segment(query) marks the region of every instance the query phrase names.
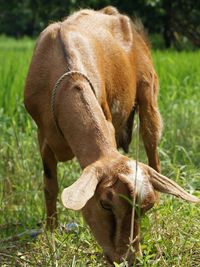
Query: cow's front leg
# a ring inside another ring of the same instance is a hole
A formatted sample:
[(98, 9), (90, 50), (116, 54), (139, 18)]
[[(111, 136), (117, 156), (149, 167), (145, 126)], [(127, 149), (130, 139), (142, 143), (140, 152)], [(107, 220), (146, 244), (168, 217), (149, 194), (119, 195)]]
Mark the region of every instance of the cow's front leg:
[(159, 111), (157, 103), (158, 85), (157, 76), (153, 73), (150, 81), (141, 83), (138, 90), (139, 91), (138, 96), (139, 111), (140, 125), (140, 130), (144, 144), (148, 159), (149, 165), (157, 171), (160, 172), (160, 162), (157, 151), (157, 147), (161, 136), (162, 128), (162, 120)]
[(53, 231), (53, 230), (57, 225), (57, 210), (56, 205), (58, 192), (57, 171), (57, 162), (54, 154), (46, 142), (41, 138), (40, 134), (38, 134), (39, 143), (40, 145), (40, 149), (42, 160), (44, 172), (44, 192), (46, 208), (47, 216), (46, 224), (47, 228)]

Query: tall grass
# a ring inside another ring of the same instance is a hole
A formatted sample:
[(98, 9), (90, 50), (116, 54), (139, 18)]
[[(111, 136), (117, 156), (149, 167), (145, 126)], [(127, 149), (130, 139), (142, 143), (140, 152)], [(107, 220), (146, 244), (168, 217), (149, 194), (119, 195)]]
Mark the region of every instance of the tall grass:
[[(64, 233), (59, 230), (53, 236), (46, 232), (34, 241), (23, 235), (21, 238), (10, 238), (28, 229), (39, 228), (38, 224), (43, 224), (45, 218), (41, 162), (38, 151), (36, 135), (36, 127), (25, 111), (23, 104), (23, 88), (34, 45), (34, 41), (27, 39), (16, 41), (1, 36), (0, 41), (0, 154), (0, 258), (1, 266), (105, 266), (101, 250), (90, 233), (79, 213), (65, 210), (58, 201), (59, 218), (61, 225), (74, 221), (78, 223), (78, 231)], [(159, 148), (163, 173), (175, 180), (189, 191), (200, 196), (200, 89), (200, 51), (193, 52), (155, 51), (153, 57), (160, 81), (159, 107), (163, 118), (164, 126), (163, 135)], [(144, 258), (141, 261), (141, 266), (200, 266), (200, 210), (198, 206), (188, 204), (182, 201), (178, 201), (171, 197), (162, 196), (160, 205), (151, 210), (143, 219), (142, 228)], [(69, 184), (79, 176), (80, 170), (77, 162), (73, 161), (68, 163), (59, 165), (59, 181), (60, 189)], [(140, 160), (146, 161), (146, 157), (141, 144), (140, 155)], [(135, 148), (133, 143), (129, 156), (134, 157)]]

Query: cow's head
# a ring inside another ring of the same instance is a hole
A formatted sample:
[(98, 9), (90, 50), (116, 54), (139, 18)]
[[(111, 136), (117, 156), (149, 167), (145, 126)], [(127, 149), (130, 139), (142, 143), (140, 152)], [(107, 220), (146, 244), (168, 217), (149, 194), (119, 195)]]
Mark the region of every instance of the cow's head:
[[(115, 160), (104, 159), (93, 164), (85, 168), (80, 178), (73, 184), (62, 192), (62, 200), (65, 207), (74, 210), (82, 210), (83, 214), (93, 233), (99, 243), (103, 249), (107, 259), (110, 262), (121, 262), (125, 256), (129, 242), (132, 208), (129, 199), (132, 200), (135, 193), (136, 195), (136, 200), (142, 214), (153, 206), (156, 200), (156, 194), (155, 190), (161, 192), (174, 195), (191, 202), (199, 202), (199, 199), (189, 194), (174, 182), (168, 178), (160, 174), (145, 164), (138, 163), (137, 172), (137, 179), (135, 182), (136, 174), (136, 162), (125, 157), (121, 157)], [(137, 214), (135, 218), (137, 221)]]

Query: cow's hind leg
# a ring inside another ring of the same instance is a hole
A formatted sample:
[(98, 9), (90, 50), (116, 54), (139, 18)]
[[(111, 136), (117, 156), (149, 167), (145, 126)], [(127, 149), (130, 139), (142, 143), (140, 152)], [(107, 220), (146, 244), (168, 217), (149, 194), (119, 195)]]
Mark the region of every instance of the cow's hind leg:
[(47, 228), (51, 230), (52, 231), (57, 225), (57, 210), (56, 205), (58, 192), (57, 171), (57, 162), (54, 154), (48, 145), (39, 133), (38, 132), (38, 137), (43, 166), (44, 172), (44, 193), (46, 206), (47, 218), (46, 224)]
[(140, 84), (138, 98), (139, 110), (140, 126), (140, 130), (144, 144), (148, 159), (149, 165), (157, 171), (160, 172), (160, 163), (158, 155), (157, 150), (158, 143), (161, 135), (162, 127), (162, 122), (160, 114), (158, 108), (157, 101), (158, 85), (157, 78), (154, 74), (150, 82), (145, 81)]

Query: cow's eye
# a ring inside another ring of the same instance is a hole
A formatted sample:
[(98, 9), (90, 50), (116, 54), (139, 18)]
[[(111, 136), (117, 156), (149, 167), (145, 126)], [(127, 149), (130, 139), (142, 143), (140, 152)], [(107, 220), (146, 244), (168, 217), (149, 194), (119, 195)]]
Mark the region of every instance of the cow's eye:
[(107, 201), (100, 200), (100, 204), (103, 209), (108, 211), (112, 211), (112, 205), (111, 207), (110, 203), (106, 202)]

